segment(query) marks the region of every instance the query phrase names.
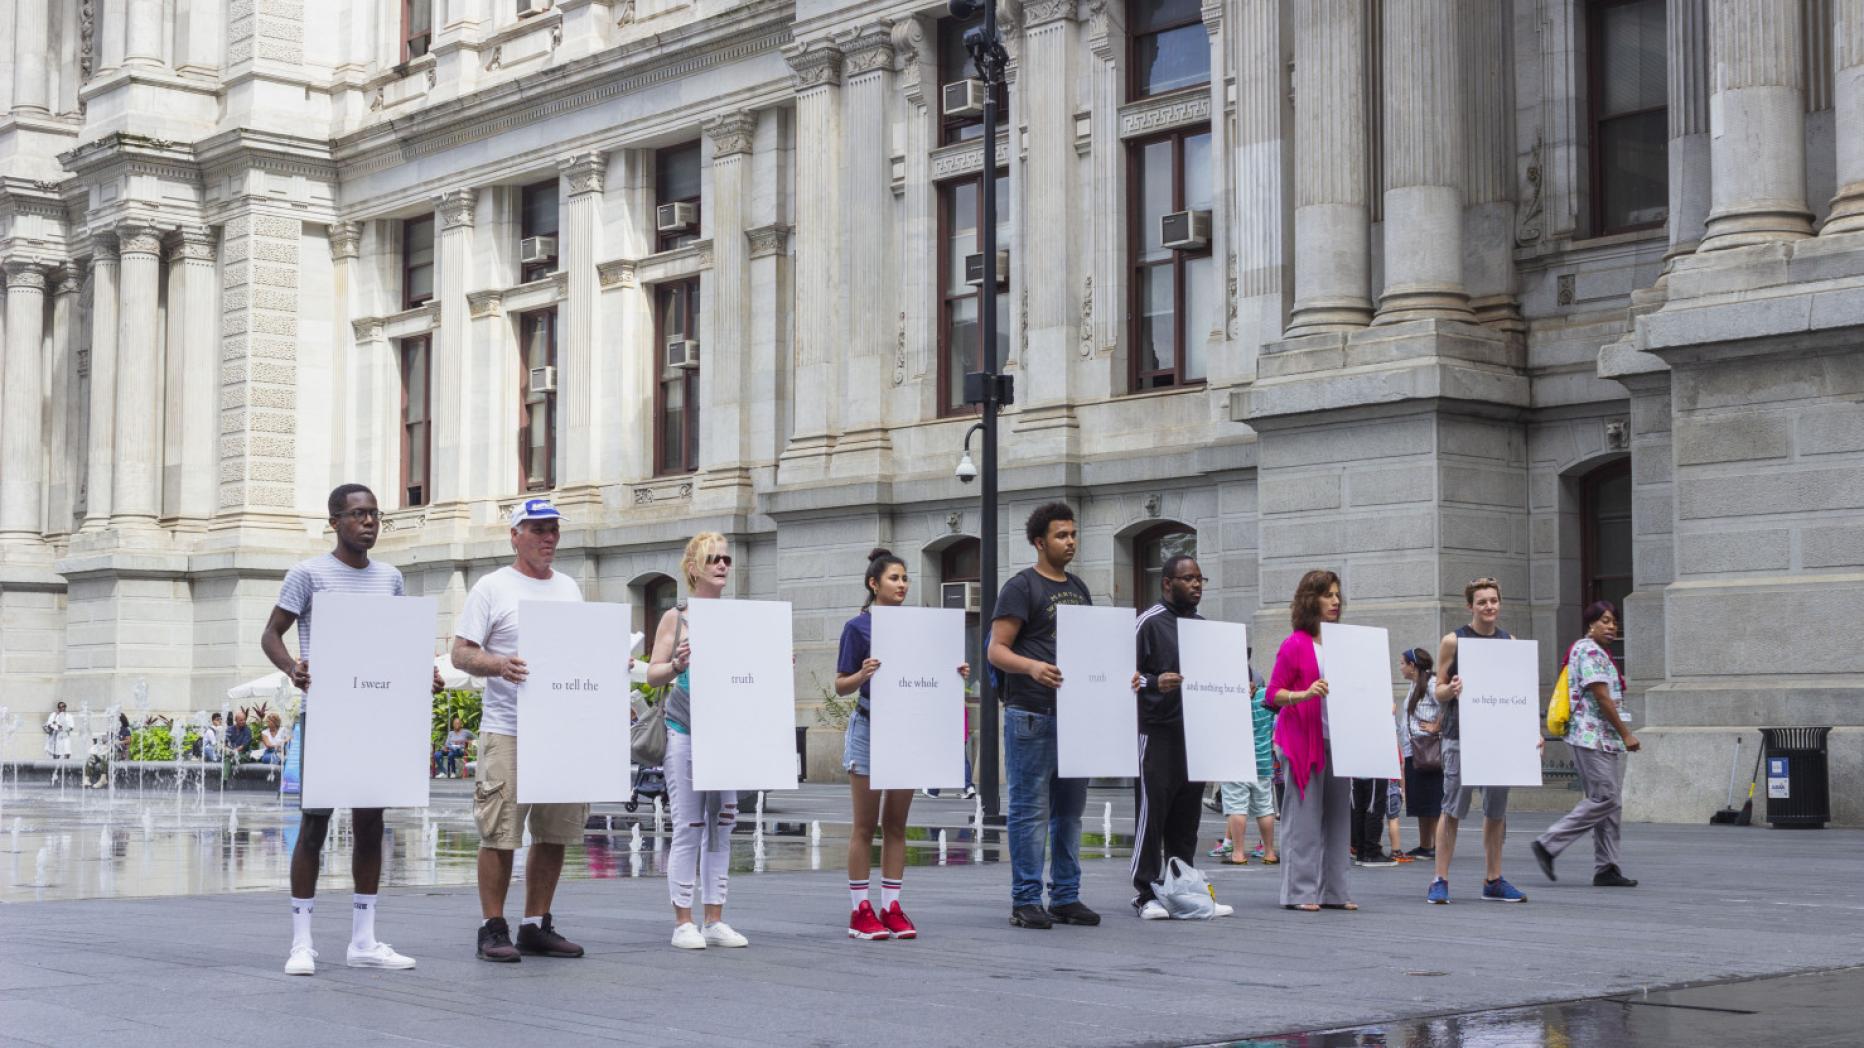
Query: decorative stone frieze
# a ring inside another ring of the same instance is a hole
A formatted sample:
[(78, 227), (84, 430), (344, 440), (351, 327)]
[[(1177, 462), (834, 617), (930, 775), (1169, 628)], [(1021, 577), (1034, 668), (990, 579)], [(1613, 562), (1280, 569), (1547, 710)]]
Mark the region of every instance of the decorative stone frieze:
[(1143, 136), (1177, 128), (1208, 122), (1211, 114), (1211, 97), (1207, 89), (1199, 89), (1195, 94), (1167, 95), (1122, 107), (1119, 119), (1120, 137), (1124, 139)]

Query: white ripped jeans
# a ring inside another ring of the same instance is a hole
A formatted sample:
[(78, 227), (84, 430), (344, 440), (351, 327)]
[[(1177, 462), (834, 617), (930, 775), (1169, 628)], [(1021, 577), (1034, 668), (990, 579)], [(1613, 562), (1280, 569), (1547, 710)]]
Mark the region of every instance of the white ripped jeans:
[[(724, 906), (727, 896), (730, 853), (730, 837), (737, 814), (736, 793), (716, 794), (693, 790), (692, 743), (689, 734), (669, 730), (663, 768), (672, 824), (672, 838), (667, 873), (669, 895), (674, 906), (688, 910), (694, 903), (696, 883), (704, 883), (703, 904)], [(709, 820), (707, 816), (708, 807), (716, 813)]]

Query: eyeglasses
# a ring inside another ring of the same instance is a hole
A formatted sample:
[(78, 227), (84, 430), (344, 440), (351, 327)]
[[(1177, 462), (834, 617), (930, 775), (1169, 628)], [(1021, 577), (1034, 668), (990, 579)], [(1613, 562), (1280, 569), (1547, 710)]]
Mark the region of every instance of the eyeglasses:
[(1497, 580), (1492, 577), (1480, 577), (1469, 580), (1468, 587), (1477, 589), (1486, 588), (1495, 588), (1499, 593), (1499, 585)]
[(378, 521), (381, 517), (381, 511), (377, 509), (357, 508), (337, 514), (338, 518), (344, 518), (358, 522)]
[(710, 554), (705, 558), (705, 563), (709, 566), (722, 563), (726, 567), (732, 566), (733, 560), (729, 554)]
[(1197, 585), (1202, 585), (1208, 582), (1208, 578), (1201, 575), (1182, 575), (1178, 576), (1168, 576), (1169, 579)]

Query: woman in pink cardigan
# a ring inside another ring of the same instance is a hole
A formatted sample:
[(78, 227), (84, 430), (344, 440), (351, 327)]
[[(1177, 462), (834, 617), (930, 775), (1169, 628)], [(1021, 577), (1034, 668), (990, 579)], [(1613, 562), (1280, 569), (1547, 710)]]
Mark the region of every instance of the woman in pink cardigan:
[(1332, 571), (1314, 570), (1302, 576), (1291, 604), (1293, 632), (1279, 648), (1263, 702), (1277, 713), (1274, 740), (1285, 756), (1288, 787), (1284, 799), (1281, 851), (1283, 874), (1280, 902), (1284, 907), (1309, 912), (1325, 909), (1357, 910), (1347, 891), (1346, 877), (1350, 864), (1351, 780), (1328, 773), (1328, 732), (1324, 700), (1328, 692), (1320, 633), (1321, 622), (1339, 622), (1343, 606), (1339, 576)]

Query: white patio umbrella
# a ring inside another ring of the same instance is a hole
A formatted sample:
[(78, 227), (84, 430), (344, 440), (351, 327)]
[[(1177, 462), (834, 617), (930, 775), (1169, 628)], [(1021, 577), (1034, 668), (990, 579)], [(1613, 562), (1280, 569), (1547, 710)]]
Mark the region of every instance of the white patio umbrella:
[(283, 672), (275, 672), (238, 685), (228, 690), (226, 694), (229, 700), (267, 700), (278, 696), (286, 690), (287, 680)]

